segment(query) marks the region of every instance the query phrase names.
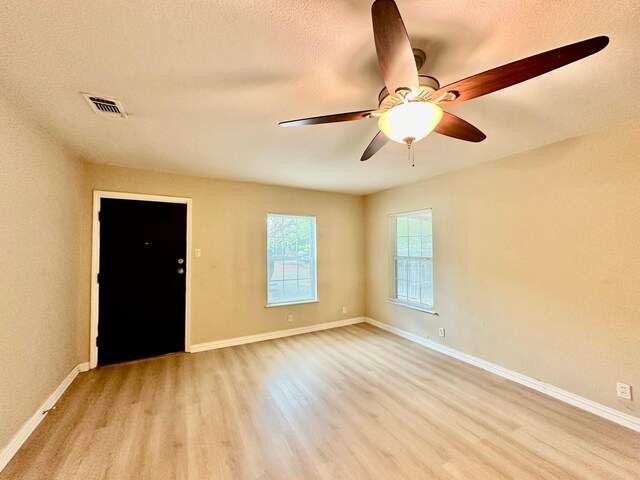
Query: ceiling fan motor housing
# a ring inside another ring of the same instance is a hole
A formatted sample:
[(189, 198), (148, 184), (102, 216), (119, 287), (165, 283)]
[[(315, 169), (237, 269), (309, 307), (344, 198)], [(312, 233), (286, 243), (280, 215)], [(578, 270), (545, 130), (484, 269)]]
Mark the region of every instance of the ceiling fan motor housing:
[[(419, 92), (416, 96), (417, 101), (425, 101), (429, 99), (434, 92), (440, 88), (438, 80), (433, 77), (425, 75), (419, 75), (420, 86), (419, 87)], [(386, 87), (381, 90), (378, 98), (379, 102), (379, 109), (386, 110), (401, 102), (397, 95), (390, 95)]]

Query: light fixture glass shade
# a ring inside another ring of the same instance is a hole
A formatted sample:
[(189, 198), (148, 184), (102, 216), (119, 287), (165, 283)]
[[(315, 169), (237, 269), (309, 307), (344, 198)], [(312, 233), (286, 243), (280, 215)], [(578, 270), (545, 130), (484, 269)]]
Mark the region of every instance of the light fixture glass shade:
[(420, 140), (429, 134), (437, 125), (441, 121), (443, 114), (442, 109), (438, 106), (432, 103), (426, 102), (410, 102), (398, 105), (385, 112), (378, 120), (378, 126), (383, 133), (392, 140), (401, 143), (414, 143)]

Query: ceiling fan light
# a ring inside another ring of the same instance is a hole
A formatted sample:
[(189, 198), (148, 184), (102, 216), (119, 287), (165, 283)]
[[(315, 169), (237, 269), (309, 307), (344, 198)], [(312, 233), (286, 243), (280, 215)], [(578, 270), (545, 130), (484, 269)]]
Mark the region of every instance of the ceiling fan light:
[(438, 124), (441, 120), (443, 115), (442, 109), (437, 105), (427, 102), (411, 102), (401, 104), (392, 108), (387, 111), (379, 118), (378, 123), (379, 129), (390, 139), (399, 143), (414, 143), (426, 137)]

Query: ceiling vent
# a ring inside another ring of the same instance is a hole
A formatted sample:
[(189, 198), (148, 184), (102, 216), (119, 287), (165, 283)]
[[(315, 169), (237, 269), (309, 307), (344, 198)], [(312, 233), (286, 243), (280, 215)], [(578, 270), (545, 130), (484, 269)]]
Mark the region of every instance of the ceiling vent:
[(120, 101), (116, 99), (108, 98), (90, 94), (82, 93), (83, 96), (94, 112), (99, 115), (104, 116), (123, 118), (127, 118), (127, 116)]

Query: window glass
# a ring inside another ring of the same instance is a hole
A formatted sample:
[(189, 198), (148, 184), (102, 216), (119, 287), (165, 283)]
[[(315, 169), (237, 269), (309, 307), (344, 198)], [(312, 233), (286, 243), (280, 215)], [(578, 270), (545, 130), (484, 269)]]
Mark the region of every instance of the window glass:
[(311, 216), (300, 216), (273, 214), (268, 214), (267, 221), (267, 305), (273, 305), (308, 302), (317, 300), (316, 243), (316, 218)]
[(394, 271), (393, 275), (394, 287), (392, 300), (409, 305), (430, 310), (433, 308), (433, 258), (432, 219), (431, 210), (392, 215), (392, 228), (394, 233), (393, 258)]

